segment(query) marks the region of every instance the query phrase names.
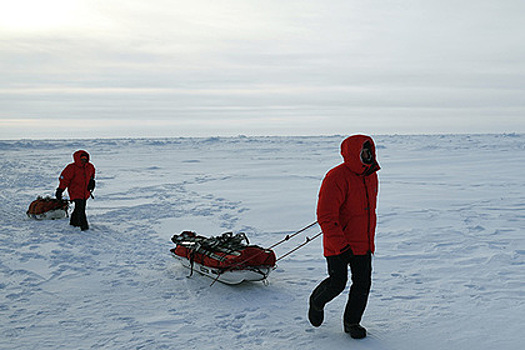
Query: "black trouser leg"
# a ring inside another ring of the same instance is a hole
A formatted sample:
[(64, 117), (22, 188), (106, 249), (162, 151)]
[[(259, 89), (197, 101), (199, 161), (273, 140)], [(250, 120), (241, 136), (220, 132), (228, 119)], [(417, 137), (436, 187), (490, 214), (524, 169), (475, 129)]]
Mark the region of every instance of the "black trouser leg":
[(371, 278), (372, 270), (371, 255), (370, 253), (366, 255), (354, 255), (350, 261), (350, 265), (352, 276), (352, 284), (349, 295), (344, 314), (344, 323), (349, 325), (354, 324), (359, 324), (366, 307), (371, 286)]
[(326, 256), (329, 276), (316, 287), (312, 293), (311, 300), (315, 307), (319, 309), (324, 308), (325, 304), (332, 300), (344, 290), (348, 279), (348, 263), (344, 261), (338, 256), (331, 256), (327, 258)]
[(86, 211), (86, 200), (76, 199), (74, 200), (75, 206), (73, 212), (70, 219), (70, 224), (76, 227), (81, 227), (82, 230), (86, 230), (89, 228), (88, 224), (85, 209)]
[(73, 212), (71, 213), (70, 220), (70, 225), (77, 227), (81, 226), (80, 225), (79, 214), (79, 207), (78, 200), (74, 200), (73, 202), (75, 203)]

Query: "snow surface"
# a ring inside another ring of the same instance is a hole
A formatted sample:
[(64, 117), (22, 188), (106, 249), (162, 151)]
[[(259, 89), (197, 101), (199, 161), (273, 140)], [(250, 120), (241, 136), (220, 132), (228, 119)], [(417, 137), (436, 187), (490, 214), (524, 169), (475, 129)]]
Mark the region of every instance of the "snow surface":
[[(246, 232), (252, 243), (267, 246), (314, 221), (317, 190), (326, 171), (340, 162), (339, 145), (344, 137), (258, 137), (96, 140), (0, 140), (0, 349), (9, 349), (457, 349), (521, 349), (525, 315), (525, 134), (489, 135), (376, 136), (381, 172), (375, 259), (372, 291), (362, 324), (370, 331), (367, 339), (354, 340), (342, 332), (341, 317), (348, 289), (326, 307), (325, 324), (313, 329), (306, 318), (308, 294), (327, 274), (319, 238), (279, 263), (266, 285), (258, 281), (230, 287), (198, 275), (187, 279), (188, 271), (169, 255), (172, 234), (191, 229), (202, 235), (218, 235), (227, 231)], [(92, 230), (83, 233), (69, 226), (67, 220), (34, 222), (24, 216), (29, 204), (37, 195), (53, 195), (58, 175), (76, 149), (88, 149), (97, 168), (97, 188), (87, 210)], [(318, 232), (318, 227), (275, 249), (278, 257)]]

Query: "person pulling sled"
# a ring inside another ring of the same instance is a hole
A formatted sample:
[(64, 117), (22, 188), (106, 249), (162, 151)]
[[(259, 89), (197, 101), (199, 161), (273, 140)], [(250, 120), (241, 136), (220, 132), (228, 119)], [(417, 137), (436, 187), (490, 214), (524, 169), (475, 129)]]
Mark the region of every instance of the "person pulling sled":
[(62, 200), (62, 193), (67, 189), (69, 194), (70, 200), (75, 203), (74, 210), (70, 218), (70, 225), (77, 227), (84, 231), (89, 229), (86, 213), (86, 206), (88, 198), (93, 197), (92, 193), (95, 188), (95, 167), (90, 161), (90, 157), (89, 153), (83, 150), (77, 150), (73, 155), (74, 162), (67, 165), (61, 173), (59, 179), (59, 185), (56, 190), (55, 195), (58, 200)]
[(344, 331), (354, 338), (358, 339), (366, 337), (366, 330), (360, 324), (367, 302), (371, 285), (372, 263), (372, 255), (375, 249), (374, 240), (376, 221), (376, 203), (378, 191), (378, 178), (376, 173), (380, 168), (375, 158), (375, 146), (371, 137), (363, 135), (354, 135), (345, 139), (341, 145), (341, 152), (344, 162), (328, 172), (322, 182), (319, 194), (317, 209), (318, 222), (322, 229), (324, 253), (327, 263), (329, 276), (314, 289), (309, 300), (308, 319), (313, 326), (318, 327), (324, 322), (324, 306), (344, 291), (348, 278), (348, 266), (350, 266), (352, 281), (347, 304), (344, 311), (343, 320)]

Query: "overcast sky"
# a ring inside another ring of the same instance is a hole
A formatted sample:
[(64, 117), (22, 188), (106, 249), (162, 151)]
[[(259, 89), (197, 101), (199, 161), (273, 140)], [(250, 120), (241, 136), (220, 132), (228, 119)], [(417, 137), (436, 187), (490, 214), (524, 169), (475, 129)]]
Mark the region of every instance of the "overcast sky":
[(249, 135), (303, 135), (368, 133), (373, 134), (411, 133), (450, 133), (525, 132), (525, 1), (520, 0), (224, 0), (0, 0), (0, 139), (29, 138)]

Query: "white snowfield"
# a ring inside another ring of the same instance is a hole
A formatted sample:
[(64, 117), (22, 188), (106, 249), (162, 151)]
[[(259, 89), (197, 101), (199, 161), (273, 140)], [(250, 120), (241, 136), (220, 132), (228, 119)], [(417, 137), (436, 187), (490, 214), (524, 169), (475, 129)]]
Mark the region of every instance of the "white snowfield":
[[(355, 341), (342, 331), (341, 318), (348, 290), (325, 307), (325, 324), (314, 329), (306, 318), (308, 294), (327, 275), (320, 238), (282, 260), (266, 282), (249, 282), (234, 286), (217, 283), (210, 287), (210, 279), (196, 274), (187, 279), (189, 271), (170, 255), (171, 235), (190, 229), (208, 237), (229, 231), (246, 233), (252, 243), (267, 247), (316, 220), (315, 211), (319, 183), (328, 170), (341, 162), (338, 148), (344, 136), (294, 137), (259, 137), (87, 140), (0, 140), (0, 349), (301, 349), (437, 349), (522, 350), (525, 316), (525, 134), (486, 135), (375, 136), (381, 170), (373, 286), (363, 322), (370, 336)], [(86, 211), (92, 229), (84, 232), (69, 226), (66, 220), (38, 221), (28, 219), (24, 211), (37, 195), (54, 195), (59, 174), (77, 148), (88, 150), (97, 169), (97, 187)], [(318, 225), (274, 250), (279, 257), (319, 231)]]

